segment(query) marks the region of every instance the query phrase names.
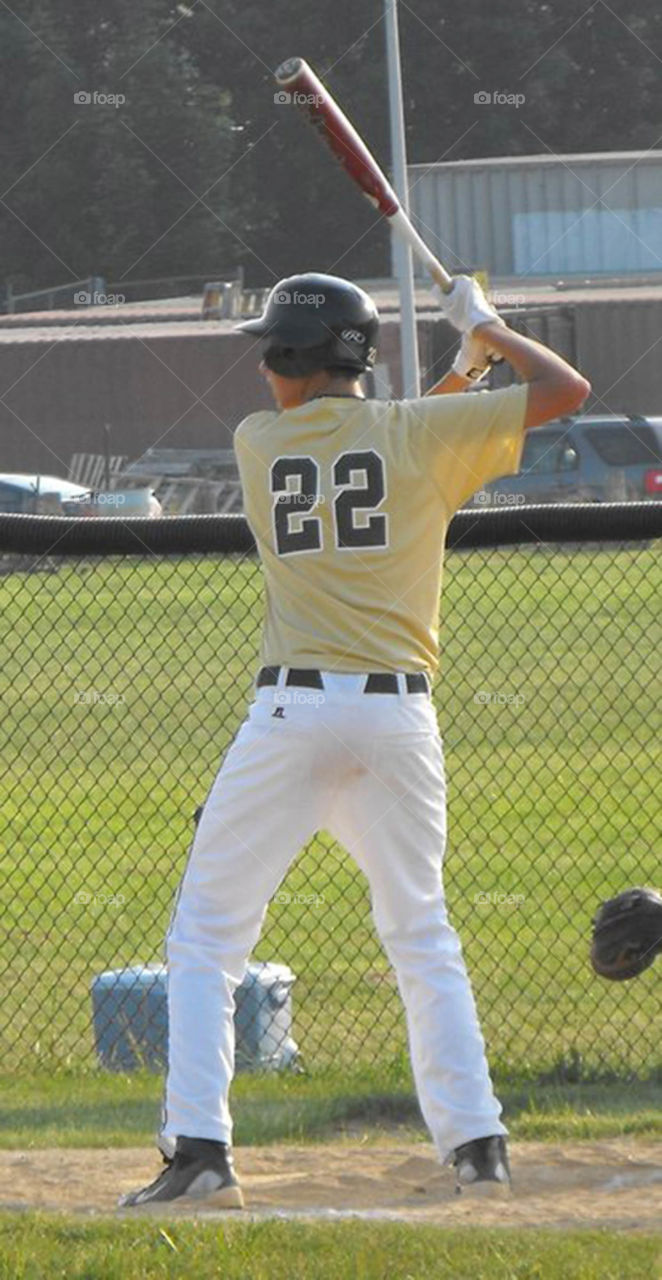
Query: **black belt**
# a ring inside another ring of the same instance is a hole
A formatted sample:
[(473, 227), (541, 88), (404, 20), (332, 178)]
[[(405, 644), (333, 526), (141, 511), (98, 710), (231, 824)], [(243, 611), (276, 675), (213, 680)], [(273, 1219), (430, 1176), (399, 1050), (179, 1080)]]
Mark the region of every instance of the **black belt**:
[[(370, 673), (367, 678), (363, 691), (367, 694), (399, 694), (398, 676), (394, 673)], [(285, 685), (323, 690), (324, 684), (320, 670), (288, 668), (285, 680)], [(425, 673), (405, 673), (405, 684), (407, 693), (412, 694), (420, 693), (429, 694), (428, 678)], [(256, 687), (275, 686), (278, 682), (281, 666), (264, 666), (257, 674)]]

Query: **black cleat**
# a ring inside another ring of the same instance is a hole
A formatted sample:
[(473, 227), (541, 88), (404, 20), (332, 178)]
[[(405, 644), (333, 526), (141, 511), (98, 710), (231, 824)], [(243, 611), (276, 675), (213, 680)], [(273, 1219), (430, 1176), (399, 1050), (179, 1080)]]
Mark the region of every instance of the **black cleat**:
[(509, 1163), (505, 1137), (501, 1135), (495, 1135), (473, 1140), (459, 1146), (454, 1153), (453, 1162), (456, 1172), (456, 1193), (460, 1194), (466, 1189), (472, 1188), (477, 1184), (482, 1184), (480, 1188), (481, 1192), (500, 1191), (509, 1191), (511, 1183)]
[(230, 1209), (244, 1207), (243, 1196), (234, 1171), (231, 1148), (225, 1143), (200, 1138), (178, 1137), (173, 1158), (164, 1157), (166, 1168), (153, 1182), (143, 1189), (125, 1194), (119, 1201), (119, 1208), (137, 1208), (154, 1204), (183, 1200), (203, 1201), (206, 1207)]

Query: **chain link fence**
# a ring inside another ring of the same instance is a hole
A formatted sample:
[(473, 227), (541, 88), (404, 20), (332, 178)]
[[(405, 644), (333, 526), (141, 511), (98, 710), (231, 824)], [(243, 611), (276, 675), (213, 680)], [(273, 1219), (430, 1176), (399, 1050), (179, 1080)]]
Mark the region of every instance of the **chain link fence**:
[[(662, 576), (662, 503), (609, 508), (460, 514), (453, 523), (443, 596), (441, 677), (435, 689), (449, 776), (449, 834), (445, 880), (451, 917), (461, 934), (492, 1062), (510, 1077), (550, 1078), (654, 1073), (659, 1068), (662, 1025), (659, 974), (654, 968), (632, 984), (606, 984), (593, 976), (588, 963), (589, 923), (599, 901), (631, 884), (660, 884)], [(192, 834), (194, 817), (250, 699), (262, 616), (261, 576), (243, 521), (213, 517), (156, 522), (78, 521), (17, 516), (0, 520), (2, 734), (0, 742), (2, 927), (0, 1028), (2, 1069), (97, 1062), (90, 987), (100, 973), (162, 961), (164, 933)], [(396, 984), (372, 927), (366, 882), (331, 833), (322, 832), (303, 850), (271, 906), (255, 960), (289, 965), (294, 974), (292, 1035), (308, 1068), (388, 1063), (402, 1055), (407, 1040)], [(296, 778), (284, 802), (296, 804)]]

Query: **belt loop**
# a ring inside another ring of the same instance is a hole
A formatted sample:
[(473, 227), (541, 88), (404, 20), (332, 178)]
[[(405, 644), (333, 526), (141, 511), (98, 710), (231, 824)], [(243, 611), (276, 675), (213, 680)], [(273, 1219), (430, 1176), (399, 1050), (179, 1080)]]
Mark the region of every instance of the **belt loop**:
[(285, 687), (288, 673), (290, 668), (281, 664), (279, 671), (276, 686), (277, 691), (281, 691)]
[(399, 672), (396, 677), (397, 681), (399, 698), (408, 694), (405, 674)]

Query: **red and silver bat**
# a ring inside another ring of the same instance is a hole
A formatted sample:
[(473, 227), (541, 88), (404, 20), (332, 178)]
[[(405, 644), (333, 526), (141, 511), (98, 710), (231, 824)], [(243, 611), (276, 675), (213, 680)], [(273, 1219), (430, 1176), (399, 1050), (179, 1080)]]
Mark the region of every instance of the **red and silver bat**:
[(274, 76), (281, 89), (295, 96), (294, 101), (301, 106), (343, 167), (369, 200), (389, 221), (394, 228), (411, 246), (414, 253), (425, 266), (433, 280), (447, 293), (453, 288), (453, 279), (423, 241), (400, 204), (397, 196), (381, 169), (354, 127), (307, 62), (301, 58), (289, 58), (277, 70)]

